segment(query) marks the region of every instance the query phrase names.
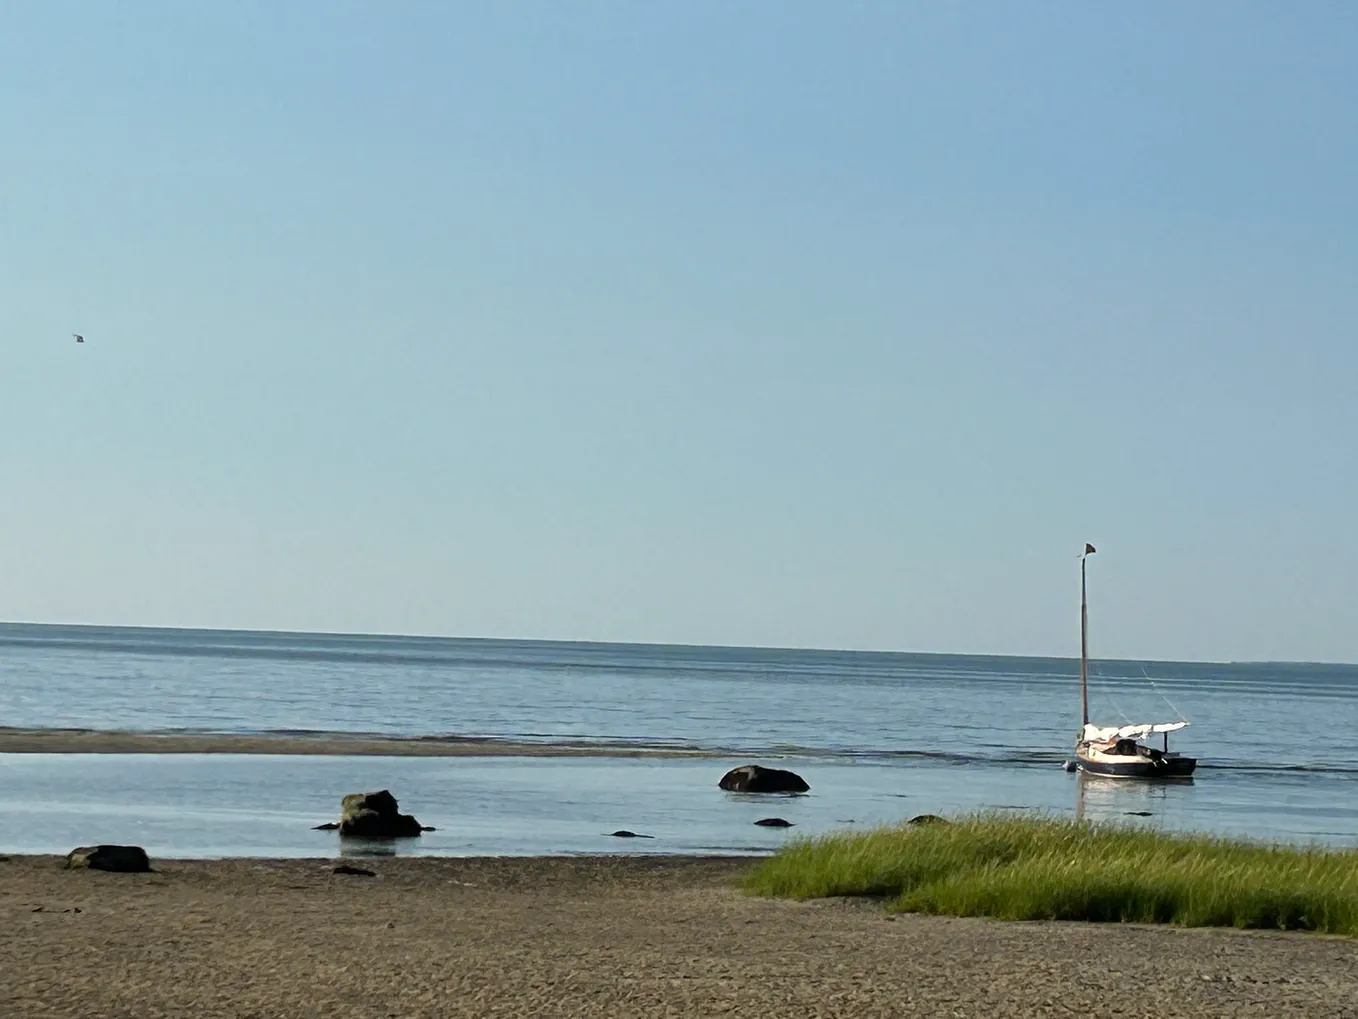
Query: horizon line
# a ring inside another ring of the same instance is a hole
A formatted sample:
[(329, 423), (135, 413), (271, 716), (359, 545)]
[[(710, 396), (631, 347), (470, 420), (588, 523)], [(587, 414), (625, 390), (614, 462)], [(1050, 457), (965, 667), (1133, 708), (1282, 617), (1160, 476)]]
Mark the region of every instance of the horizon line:
[[(1078, 661), (1078, 656), (1038, 654), (990, 653), (869, 648), (834, 648), (828, 647), (743, 644), (709, 644), (669, 641), (633, 641), (540, 637), (476, 636), (426, 633), (384, 633), (367, 631), (262, 629), (214, 626), (177, 626), (138, 624), (53, 622), (33, 620), (0, 620), (0, 627), (25, 626), (77, 629), (132, 630), (288, 636), (303, 636), (517, 643), (528, 644), (557, 644), (610, 647), (645, 647), (843, 654), (927, 656), (931, 657), (1021, 659), (1062, 661)], [(1259, 659), (1161, 659), (1145, 657), (1091, 659), (1106, 662), (1206, 665), (1229, 665), (1332, 666), (1358, 668), (1358, 662), (1319, 660)]]

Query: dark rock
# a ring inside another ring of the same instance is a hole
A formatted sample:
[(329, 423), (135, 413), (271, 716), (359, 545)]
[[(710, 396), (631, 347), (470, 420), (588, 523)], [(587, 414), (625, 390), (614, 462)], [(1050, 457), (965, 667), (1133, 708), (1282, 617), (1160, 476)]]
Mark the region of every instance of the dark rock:
[(393, 815), (385, 815), (369, 810), (362, 810), (344, 819), (339, 826), (340, 836), (380, 837), (412, 837), (419, 836), (423, 829), (417, 820), (410, 815), (397, 814)]
[(791, 822), (779, 817), (758, 819), (754, 824), (759, 826), (783, 828), (793, 826), (793, 822)]
[(411, 837), (420, 835), (423, 827), (413, 816), (399, 813), (397, 800), (388, 790), (381, 790), (376, 792), (345, 795), (342, 800), (342, 813), (338, 828), (340, 836), (389, 837)]
[(732, 769), (721, 778), (719, 788), (729, 791), (760, 793), (800, 793), (809, 791), (809, 786), (804, 779), (790, 771), (763, 767), (759, 765), (747, 765)]
[(1132, 816), (1148, 817), (1153, 816), (1151, 811), (1125, 811), (1124, 814)]
[(337, 822), (331, 822), (313, 826), (312, 830), (317, 830), (328, 831), (337, 830), (341, 825)]
[(386, 789), (374, 792), (347, 794), (342, 799), (342, 818), (362, 810), (370, 810), (383, 815), (390, 815), (398, 813), (399, 805), (393, 794)]
[(113, 872), (137, 873), (150, 871), (149, 859), (144, 849), (138, 846), (106, 845), (77, 847), (66, 856), (66, 868), (85, 868)]
[(910, 818), (907, 823), (911, 825), (944, 824), (950, 823), (943, 818), (937, 815), (929, 814), (922, 814)]
[(367, 869), (346, 864), (341, 864), (333, 868), (333, 873), (337, 874), (373, 877), (377, 876), (375, 872)]
[(607, 834), (611, 837), (628, 838), (654, 838), (654, 836), (635, 833), (629, 830), (618, 830)]

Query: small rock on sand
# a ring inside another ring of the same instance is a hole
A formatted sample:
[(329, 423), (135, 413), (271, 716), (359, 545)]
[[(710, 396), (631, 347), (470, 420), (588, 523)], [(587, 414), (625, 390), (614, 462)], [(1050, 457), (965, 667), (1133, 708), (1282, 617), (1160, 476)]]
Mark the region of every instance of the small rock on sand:
[(143, 847), (102, 844), (94, 846), (78, 847), (66, 855), (66, 866), (71, 869), (84, 868), (111, 872), (142, 873), (150, 871), (149, 859)]

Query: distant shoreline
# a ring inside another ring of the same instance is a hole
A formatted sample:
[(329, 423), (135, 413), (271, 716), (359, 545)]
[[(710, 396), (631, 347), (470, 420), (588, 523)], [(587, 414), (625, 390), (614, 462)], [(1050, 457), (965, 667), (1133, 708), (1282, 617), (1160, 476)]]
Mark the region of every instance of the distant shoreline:
[(541, 742), (451, 735), (392, 736), (327, 732), (247, 734), (215, 733), (142, 732), (69, 728), (40, 729), (0, 727), (0, 754), (211, 754), (428, 757), (484, 756), (503, 757), (721, 758), (751, 756), (733, 750), (684, 748), (661, 744), (599, 743), (576, 741)]

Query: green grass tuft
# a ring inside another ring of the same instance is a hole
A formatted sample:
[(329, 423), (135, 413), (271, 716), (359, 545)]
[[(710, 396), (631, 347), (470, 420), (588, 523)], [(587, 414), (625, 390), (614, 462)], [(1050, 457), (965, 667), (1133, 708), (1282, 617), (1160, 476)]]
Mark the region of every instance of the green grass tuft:
[(1358, 936), (1358, 850), (1253, 843), (1199, 835), (1168, 834), (1141, 827), (979, 814), (948, 824), (891, 827), (795, 840), (753, 869), (744, 886), (752, 894), (803, 899), (834, 896), (882, 896), (895, 911), (1026, 920), (1075, 920), (1303, 930)]

